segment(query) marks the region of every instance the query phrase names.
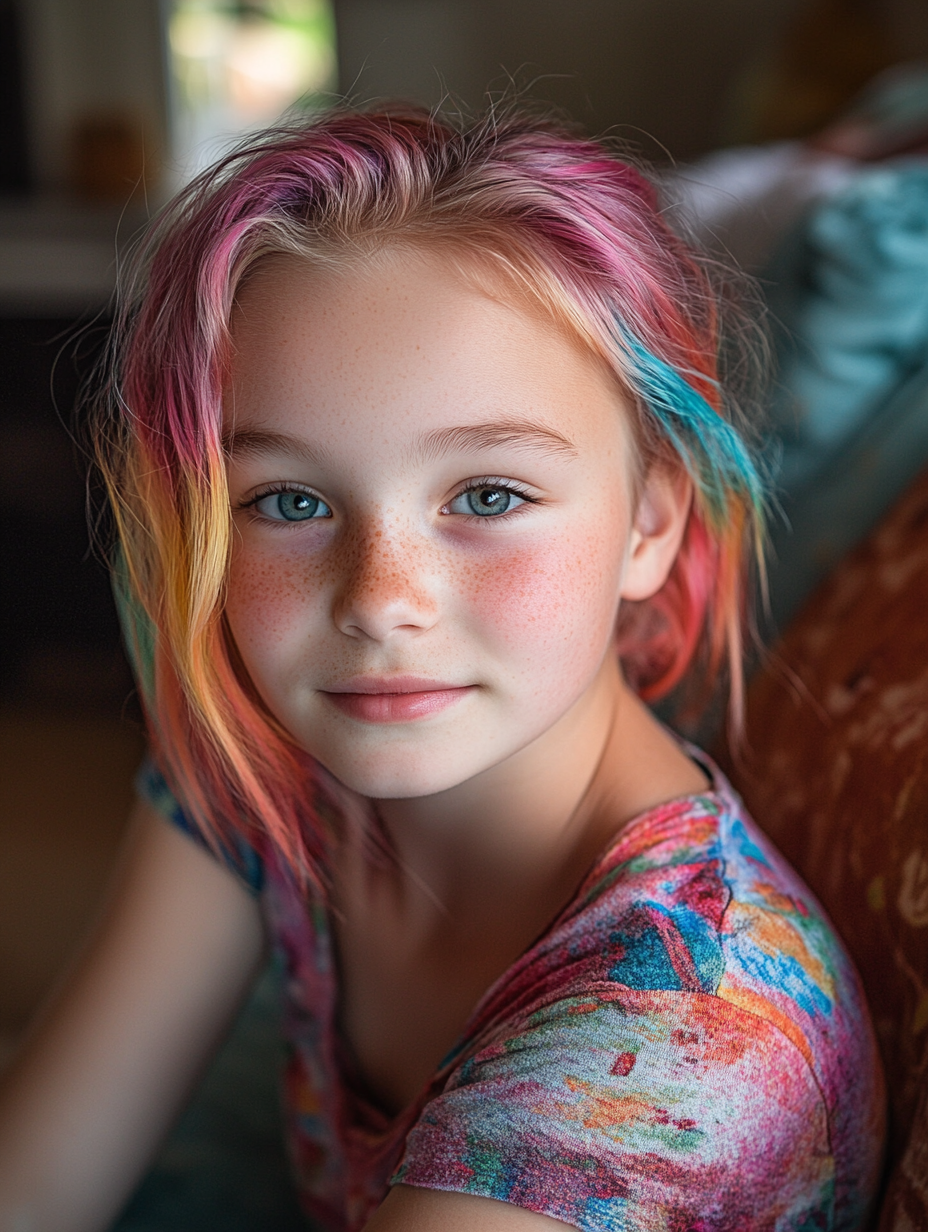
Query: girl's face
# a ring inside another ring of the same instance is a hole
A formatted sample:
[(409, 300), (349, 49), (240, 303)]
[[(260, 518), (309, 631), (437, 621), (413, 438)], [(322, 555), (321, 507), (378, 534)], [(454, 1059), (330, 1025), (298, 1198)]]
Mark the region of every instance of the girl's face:
[(225, 405), (234, 541), (226, 614), (242, 660), (268, 707), (306, 750), (351, 788), (374, 798), (410, 798), (451, 788), (527, 749), (570, 716), (603, 681), (617, 679), (610, 649), (620, 597), (643, 597), (641, 571), (649, 534), (633, 507), (633, 456), (621, 397), (607, 369), (551, 323), (472, 288), (437, 256), (395, 250), (357, 268), (325, 274), (296, 260), (276, 260), (258, 272), (242, 293), (233, 320), (235, 355)]

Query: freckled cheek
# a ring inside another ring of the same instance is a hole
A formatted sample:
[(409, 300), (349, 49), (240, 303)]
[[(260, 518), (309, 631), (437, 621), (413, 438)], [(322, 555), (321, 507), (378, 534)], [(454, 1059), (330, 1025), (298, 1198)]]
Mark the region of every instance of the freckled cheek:
[(569, 657), (574, 652), (587, 653), (601, 643), (605, 649), (614, 626), (621, 570), (620, 537), (592, 530), (587, 534), (540, 544), (533, 550), (498, 554), (473, 566), (465, 594), (469, 618), (502, 647), (518, 651), (528, 657), (549, 653)]
[(226, 612), (230, 627), (246, 663), (253, 656), (264, 658), (269, 652), (286, 650), (291, 644), (305, 642), (307, 624), (313, 622), (318, 599), (325, 581), (323, 568), (306, 555), (277, 550), (270, 552), (246, 543), (237, 545), (231, 562)]

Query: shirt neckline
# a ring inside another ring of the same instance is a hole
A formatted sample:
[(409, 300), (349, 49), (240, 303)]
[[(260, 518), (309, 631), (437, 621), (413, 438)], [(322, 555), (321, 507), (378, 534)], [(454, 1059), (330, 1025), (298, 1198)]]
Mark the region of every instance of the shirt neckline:
[(699, 748), (675, 737), (687, 754), (706, 774), (710, 784), (706, 790), (677, 796), (651, 806), (623, 824), (593, 861), (568, 900), (521, 953), (491, 984), (478, 999), (452, 1045), (417, 1096), (395, 1114), (388, 1112), (368, 1097), (363, 1090), (363, 1079), (349, 1043), (338, 1028), (338, 1002), (337, 965), (334, 961), (333, 933), (329, 912), (326, 908), (326, 943), (330, 949), (330, 968), (335, 986), (330, 1008), (334, 1063), (342, 1097), (362, 1112), (365, 1119), (381, 1126), (384, 1138), (396, 1133), (411, 1123), (426, 1104), (435, 1088), (445, 1082), (451, 1071), (464, 1057), (484, 1009), (577, 909), (581, 908), (587, 893), (604, 875), (617, 849), (633, 834), (653, 821), (654, 815), (669, 811), (684, 812), (701, 802), (714, 801), (722, 812), (731, 797), (731, 789), (720, 769), (710, 757)]

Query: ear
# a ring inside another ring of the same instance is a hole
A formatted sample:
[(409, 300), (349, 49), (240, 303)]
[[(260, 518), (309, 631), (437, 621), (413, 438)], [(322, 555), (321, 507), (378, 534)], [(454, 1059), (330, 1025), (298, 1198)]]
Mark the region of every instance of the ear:
[(634, 515), (624, 576), (620, 595), (625, 600), (643, 600), (651, 597), (663, 586), (679, 551), (688, 520), (693, 498), (693, 484), (684, 468), (658, 463), (651, 467), (642, 489)]

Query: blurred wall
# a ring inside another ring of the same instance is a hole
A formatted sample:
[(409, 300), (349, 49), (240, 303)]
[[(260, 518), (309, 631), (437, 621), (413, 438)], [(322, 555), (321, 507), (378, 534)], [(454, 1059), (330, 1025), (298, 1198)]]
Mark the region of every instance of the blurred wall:
[(131, 141), (143, 144), (142, 156), (151, 162), (151, 179), (156, 179), (167, 147), (168, 113), (162, 11), (167, 5), (161, 0), (29, 0), (20, 6), (23, 25), (27, 115), (34, 183), (41, 189), (60, 189), (69, 183), (75, 143), (82, 132), (120, 123)]
[[(360, 100), (401, 95), (434, 105), (448, 92), (471, 107), (480, 105), (487, 87), (503, 88), (511, 75), (530, 95), (557, 104), (597, 133), (617, 126), (620, 135), (643, 143), (650, 156), (661, 156), (661, 145), (675, 159), (687, 160), (740, 135), (738, 112), (756, 74), (775, 51), (789, 18), (816, 0), (336, 0), (341, 90)], [(891, 28), (903, 56), (928, 54), (928, 3), (924, 0), (871, 0)]]
[(532, 95), (558, 105), (597, 132), (618, 125), (620, 134), (634, 140), (646, 133), (678, 158), (689, 158), (713, 144), (736, 77), (742, 67), (769, 44), (798, 0), (462, 0), (339, 0), (336, 5), (342, 89), (362, 97), (402, 94), (434, 104), (446, 90), (472, 106), (479, 105), (488, 85), (504, 88), (509, 74)]
[[(488, 86), (501, 90), (511, 77), (530, 94), (559, 106), (597, 132), (617, 125), (624, 135), (650, 134), (652, 155), (663, 145), (674, 158), (687, 159), (739, 135), (737, 114), (754, 73), (774, 52), (791, 17), (823, 0), (334, 0), (339, 44), (339, 89), (355, 99), (400, 95), (434, 105), (448, 92), (471, 107), (480, 106)], [(168, 153), (170, 105), (164, 31), (170, 0), (16, 0), (24, 29), (27, 108), (33, 178), (40, 189), (60, 188), (68, 183), (76, 133), (119, 116), (145, 147), (150, 185)], [(862, 0), (891, 30), (901, 57), (928, 56), (928, 3), (924, 0)]]

